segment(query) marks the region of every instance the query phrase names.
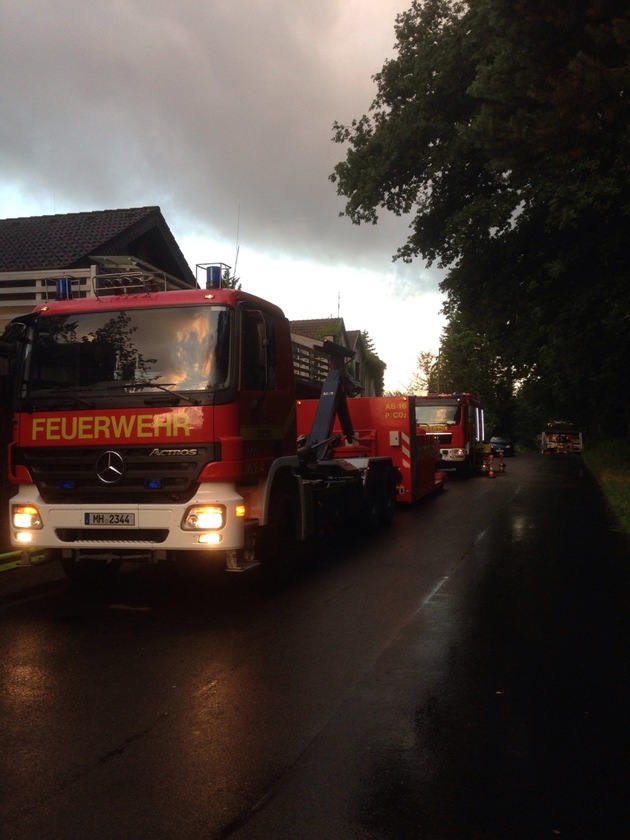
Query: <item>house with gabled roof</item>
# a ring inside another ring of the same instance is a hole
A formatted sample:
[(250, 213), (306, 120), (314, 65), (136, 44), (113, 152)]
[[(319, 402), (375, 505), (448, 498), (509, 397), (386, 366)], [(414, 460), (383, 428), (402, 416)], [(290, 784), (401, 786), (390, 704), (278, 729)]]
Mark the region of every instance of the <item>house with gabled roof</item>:
[(29, 311), (48, 291), (59, 277), (70, 277), (75, 281), (78, 293), (89, 294), (90, 282), (95, 273), (145, 270), (160, 274), (169, 288), (195, 288), (196, 279), (169, 228), (158, 206), (93, 211), (0, 220), (0, 331), (11, 318)]

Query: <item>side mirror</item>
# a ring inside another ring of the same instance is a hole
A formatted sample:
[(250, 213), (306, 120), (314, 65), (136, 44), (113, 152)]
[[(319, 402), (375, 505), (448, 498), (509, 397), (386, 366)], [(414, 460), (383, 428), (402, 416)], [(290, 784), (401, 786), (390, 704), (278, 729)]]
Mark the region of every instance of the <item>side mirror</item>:
[(24, 337), (26, 331), (27, 325), (24, 321), (16, 321), (8, 323), (0, 338), (0, 354), (2, 351), (2, 347), (15, 342)]
[(0, 377), (8, 377), (12, 373), (13, 362), (20, 352), (21, 344), (25, 339), (28, 325), (27, 321), (19, 319), (7, 324), (4, 331), (0, 337)]

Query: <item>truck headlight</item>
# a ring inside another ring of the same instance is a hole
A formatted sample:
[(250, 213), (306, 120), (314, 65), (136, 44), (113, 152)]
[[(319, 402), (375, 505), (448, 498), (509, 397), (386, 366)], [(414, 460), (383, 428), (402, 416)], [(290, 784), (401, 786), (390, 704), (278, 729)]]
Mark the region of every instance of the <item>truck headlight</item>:
[(183, 518), (182, 527), (185, 530), (217, 530), (223, 528), (225, 524), (225, 507), (222, 505), (196, 505), (188, 508)]
[(42, 529), (43, 523), (38, 508), (32, 505), (11, 505), (11, 518), (13, 527), (20, 530), (33, 529)]

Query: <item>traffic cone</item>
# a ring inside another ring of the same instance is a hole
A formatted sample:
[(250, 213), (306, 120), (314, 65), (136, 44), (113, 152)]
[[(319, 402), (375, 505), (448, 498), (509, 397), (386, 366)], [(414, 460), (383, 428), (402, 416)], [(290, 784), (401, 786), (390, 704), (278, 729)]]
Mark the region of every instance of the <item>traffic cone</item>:
[(506, 469), (505, 461), (504, 456), (504, 451), (502, 450), (501, 449), (500, 453), (499, 472), (504, 473)]
[(488, 477), (493, 478), (495, 477), (494, 464), (494, 456), (491, 454), (489, 457), (489, 468)]

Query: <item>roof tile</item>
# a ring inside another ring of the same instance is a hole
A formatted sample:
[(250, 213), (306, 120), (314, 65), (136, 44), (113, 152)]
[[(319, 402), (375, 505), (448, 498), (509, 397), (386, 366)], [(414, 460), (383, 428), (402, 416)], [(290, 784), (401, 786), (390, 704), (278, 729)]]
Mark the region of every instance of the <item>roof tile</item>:
[(159, 207), (144, 207), (140, 208), (95, 211), (0, 220), (0, 271), (44, 270), (50, 268), (66, 268), (75, 266), (93, 254), (101, 252), (105, 246), (121, 237), (128, 239), (129, 228), (160, 215)]

